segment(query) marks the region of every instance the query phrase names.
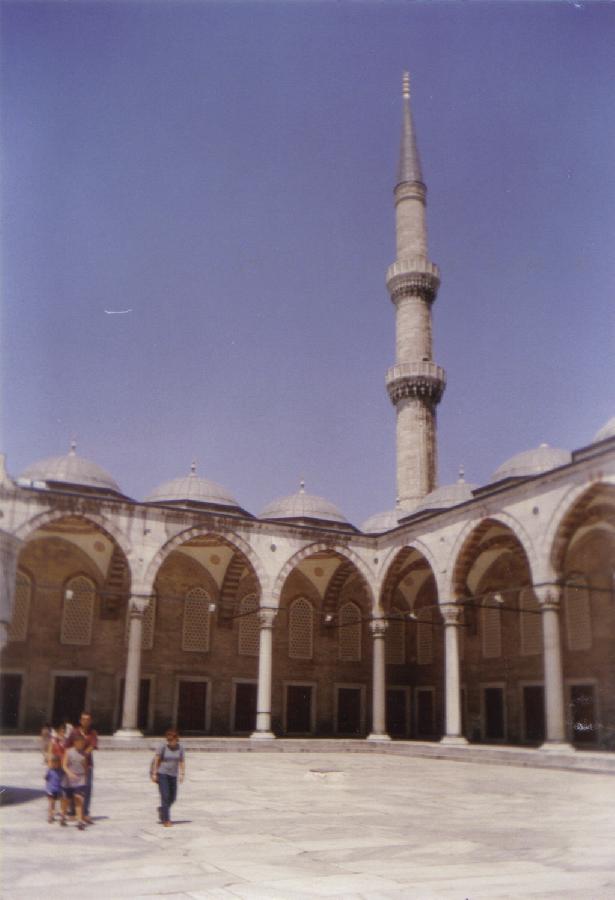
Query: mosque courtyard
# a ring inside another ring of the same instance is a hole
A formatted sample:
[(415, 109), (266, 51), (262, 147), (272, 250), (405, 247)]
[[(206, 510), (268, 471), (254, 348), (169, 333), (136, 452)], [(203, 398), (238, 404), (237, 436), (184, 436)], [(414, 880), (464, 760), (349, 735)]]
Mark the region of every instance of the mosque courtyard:
[(78, 893), (89, 898), (276, 898), (449, 898), (453, 900), (514, 897), (607, 898), (615, 897), (615, 777), (611, 774), (553, 770), (385, 755), (344, 753), (256, 753), (188, 752), (187, 776), (173, 810), (174, 826), (167, 830), (156, 822), (157, 790), (148, 777), (150, 750), (98, 752), (92, 813), (96, 823), (84, 832), (47, 823), (46, 800), (42, 791), (44, 768), (38, 751), (2, 751), (2, 898), (12, 900)]

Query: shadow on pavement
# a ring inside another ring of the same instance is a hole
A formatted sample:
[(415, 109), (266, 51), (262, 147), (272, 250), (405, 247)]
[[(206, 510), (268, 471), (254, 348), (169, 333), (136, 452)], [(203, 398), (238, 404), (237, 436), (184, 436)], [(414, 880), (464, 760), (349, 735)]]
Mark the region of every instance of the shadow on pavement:
[(11, 786), (2, 786), (0, 789), (0, 806), (4, 806), (20, 804), (32, 801), (46, 796), (45, 791), (40, 789), (34, 789)]

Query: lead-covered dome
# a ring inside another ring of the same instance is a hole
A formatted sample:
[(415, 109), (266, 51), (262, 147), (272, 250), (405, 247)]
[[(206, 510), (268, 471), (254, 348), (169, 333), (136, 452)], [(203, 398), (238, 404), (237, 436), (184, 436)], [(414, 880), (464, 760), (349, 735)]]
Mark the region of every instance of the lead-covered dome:
[(571, 455), (570, 451), (551, 447), (544, 442), (537, 448), (519, 453), (501, 465), (490, 478), (490, 483), (496, 482), (511, 478), (518, 478), (538, 475), (567, 464), (571, 462)]
[(433, 511), (448, 509), (458, 505), (467, 501), (473, 499), (473, 492), (477, 486), (472, 484), (466, 483), (461, 472), (460, 477), (457, 482), (439, 487), (425, 496), (416, 507), (414, 512)]
[(615, 417), (611, 417), (594, 436), (592, 443), (594, 443), (605, 440), (609, 438), (615, 437)]
[(18, 479), (18, 483), (22, 485), (54, 487), (55, 485), (68, 486), (72, 488), (83, 488), (93, 491), (117, 494), (122, 495), (121, 490), (113, 478), (101, 467), (92, 461), (77, 455), (75, 442), (71, 442), (70, 452), (64, 456), (50, 457), (35, 463), (24, 470)]
[(346, 525), (350, 524), (337, 507), (327, 499), (314, 495), (305, 492), (304, 482), (301, 482), (300, 490), (296, 493), (276, 500), (267, 505), (258, 518), (270, 520), (297, 520), (310, 519), (325, 522), (332, 522)]
[(238, 502), (225, 488), (210, 480), (196, 475), (196, 464), (192, 462), (190, 474), (175, 478), (160, 485), (150, 494), (145, 498), (145, 502), (190, 505), (194, 504), (211, 505), (240, 509)]
[(407, 511), (403, 511), (397, 507), (395, 509), (389, 510), (374, 514), (364, 521), (361, 527), (361, 531), (365, 533), (383, 533), (397, 527), (400, 517), (411, 514)]

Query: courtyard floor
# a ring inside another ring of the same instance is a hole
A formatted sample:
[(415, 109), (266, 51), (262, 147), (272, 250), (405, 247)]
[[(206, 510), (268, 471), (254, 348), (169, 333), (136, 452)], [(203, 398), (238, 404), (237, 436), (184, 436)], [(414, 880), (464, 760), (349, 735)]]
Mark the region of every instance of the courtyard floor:
[(175, 826), (167, 830), (156, 822), (157, 790), (148, 778), (150, 751), (99, 751), (92, 811), (96, 823), (84, 832), (47, 823), (41, 754), (33, 751), (0, 753), (2, 769), (2, 900), (80, 895), (92, 900), (184, 898), (372, 898), (476, 900), (480, 898), (615, 898), (615, 777), (609, 775), (372, 754), (326, 753), (188, 753), (186, 778), (173, 811)]

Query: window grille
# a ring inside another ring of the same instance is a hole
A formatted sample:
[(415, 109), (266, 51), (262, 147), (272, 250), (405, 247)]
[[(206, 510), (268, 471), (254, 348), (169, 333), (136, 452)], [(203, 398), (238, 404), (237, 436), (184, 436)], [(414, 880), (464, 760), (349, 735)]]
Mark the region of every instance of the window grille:
[(345, 603), (340, 610), (339, 617), (338, 642), (339, 640), (339, 660), (347, 662), (357, 662), (361, 660), (361, 613), (359, 608), (353, 601)]
[(406, 629), (403, 614), (399, 609), (393, 609), (388, 623), (388, 627), (385, 636), (385, 655), (387, 664), (405, 664), (406, 660), (405, 645)]
[(592, 644), (590, 602), (587, 580), (584, 575), (573, 574), (568, 576), (567, 581), (572, 583), (565, 586), (564, 599), (568, 648), (572, 650), (583, 650), (590, 649)]
[(493, 608), (496, 602), (494, 597), (491, 595), (486, 598), (482, 612), (482, 634), (483, 656), (486, 658), (499, 658), (501, 655), (501, 610), (498, 608)]
[(525, 656), (541, 654), (543, 646), (542, 635), (542, 623), (539, 604), (531, 588), (526, 586), (520, 593), (519, 604), (521, 612), (520, 616), (521, 642), (521, 654)]
[(76, 576), (66, 583), (64, 593), (63, 612), (61, 626), (61, 644), (86, 646), (91, 644), (91, 640), (96, 591), (94, 583), (88, 578), (84, 576)]
[(22, 571), (18, 571), (17, 573), (13, 612), (8, 634), (8, 640), (11, 642), (18, 642), (25, 641), (27, 637), (28, 624), (32, 590), (32, 583), (30, 578)]
[(238, 633), (238, 654), (244, 656), (258, 657), (259, 653), (260, 628), (257, 613), (258, 601), (255, 595), (248, 595), (241, 600), (239, 615), (240, 613)]
[(210, 628), (209, 595), (203, 587), (194, 587), (187, 592), (184, 601), (183, 630), (182, 637), (182, 650), (192, 652), (205, 652), (209, 651)]
[(420, 665), (427, 665), (433, 663), (433, 631), (431, 610), (427, 609), (417, 609), (417, 615), (418, 619), (417, 626), (417, 663)]
[(296, 659), (313, 659), (313, 613), (312, 606), (306, 598), (299, 598), (291, 605), (289, 616), (289, 657)]

